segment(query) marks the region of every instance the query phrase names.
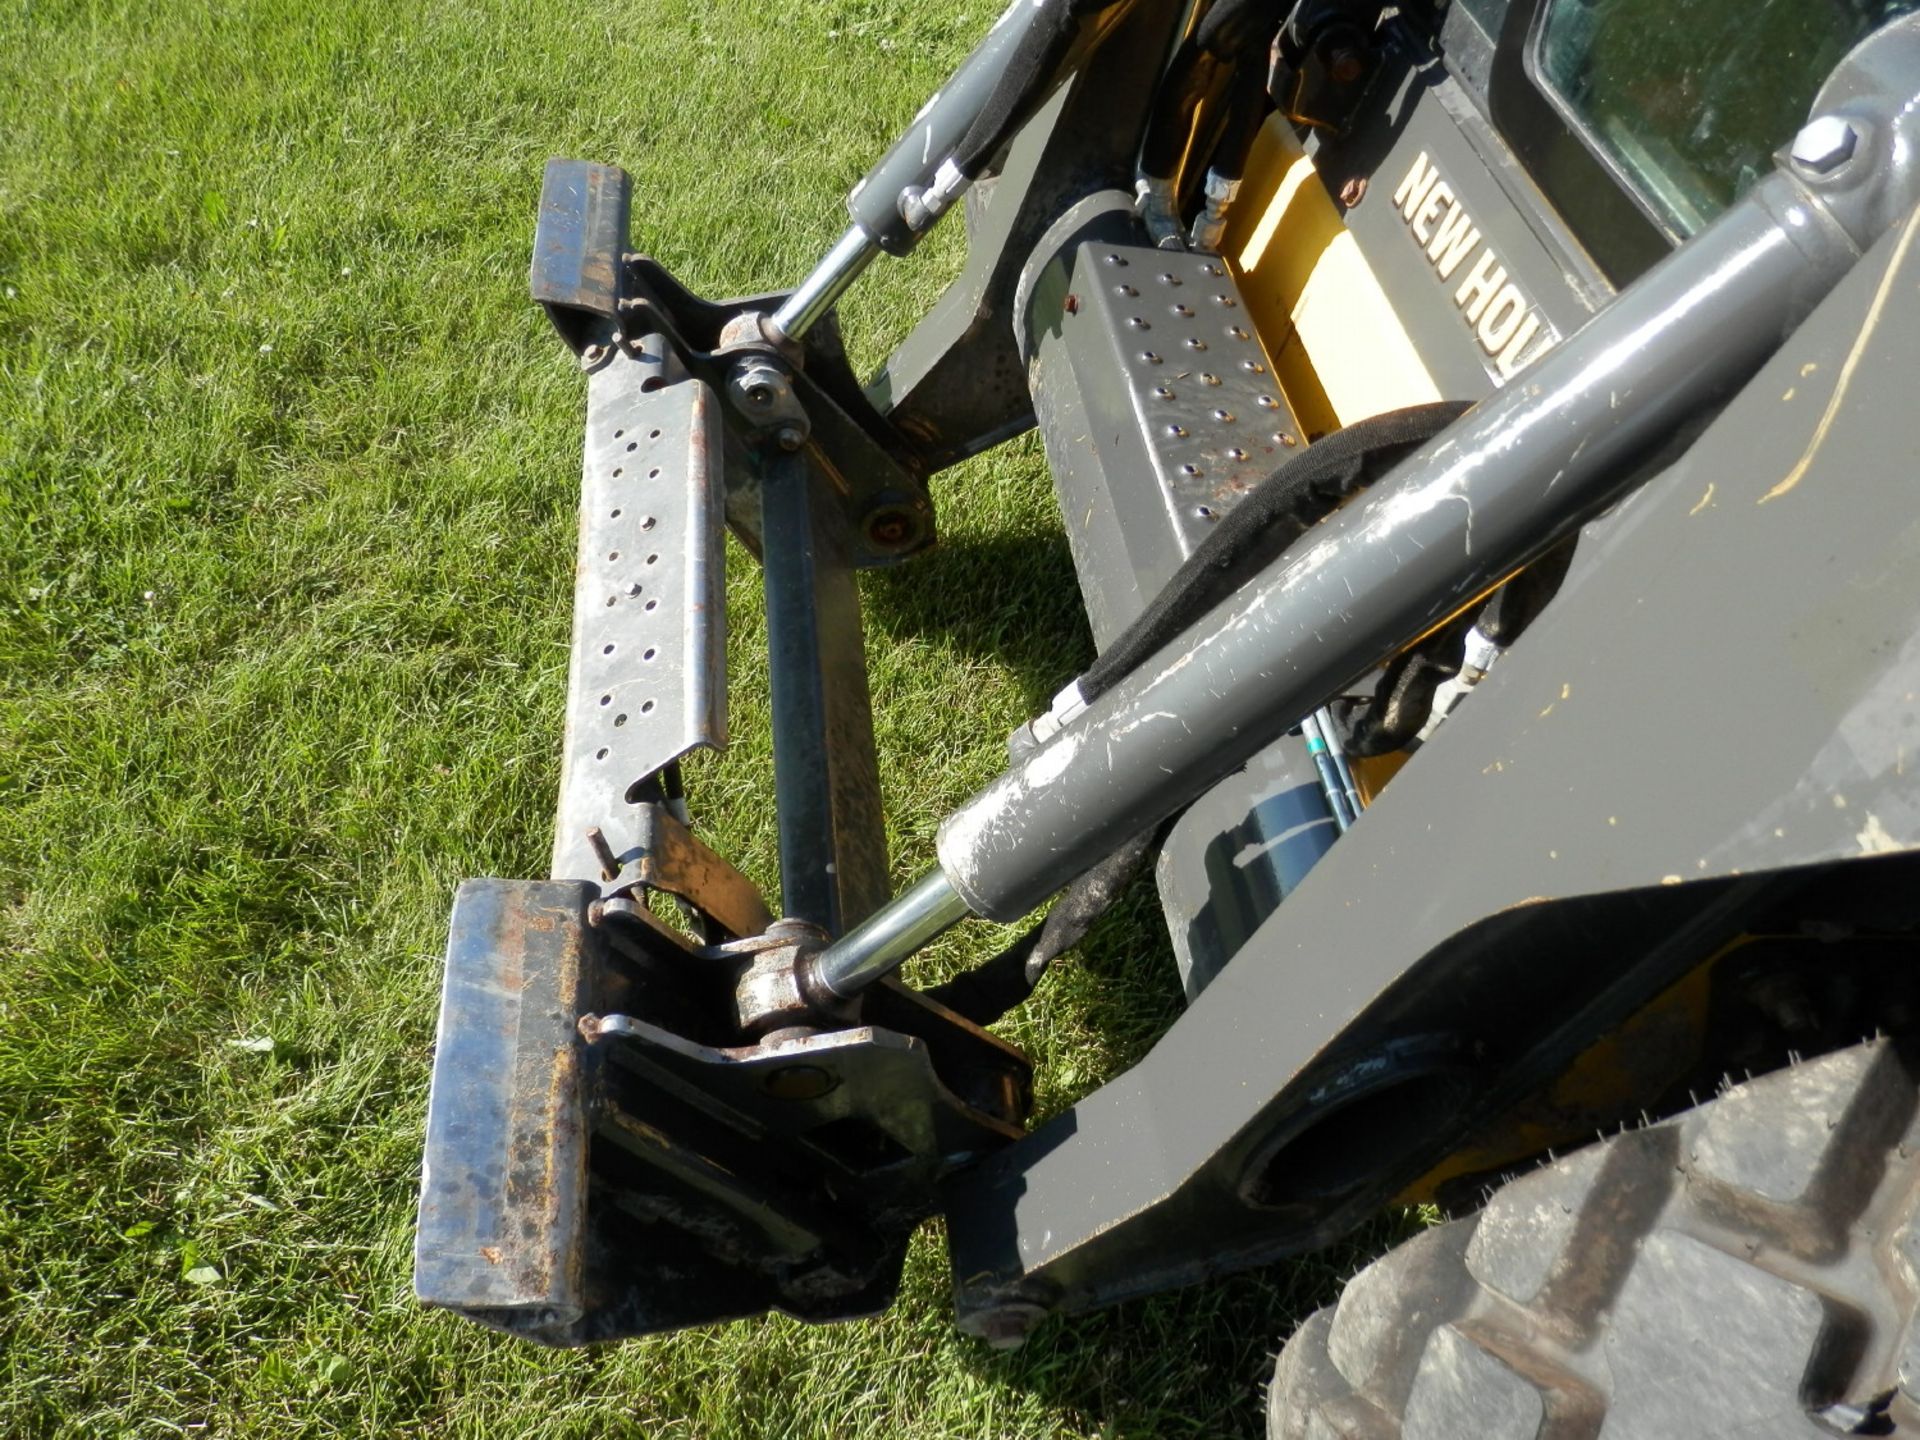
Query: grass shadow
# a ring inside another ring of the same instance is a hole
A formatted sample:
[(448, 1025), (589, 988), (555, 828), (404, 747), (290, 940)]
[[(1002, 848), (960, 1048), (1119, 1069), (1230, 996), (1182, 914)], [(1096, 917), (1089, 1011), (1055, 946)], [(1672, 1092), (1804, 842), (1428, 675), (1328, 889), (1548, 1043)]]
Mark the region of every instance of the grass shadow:
[(1044, 709), (1054, 693), (1092, 661), (1094, 650), (1081, 602), (1070, 550), (1065, 535), (1057, 532), (966, 534), (943, 540), (929, 553), (897, 568), (868, 573), (862, 587), (868, 624), (889, 640), (934, 640), (959, 659), (990, 662), (1010, 675), (1033, 711)]
[(1420, 1222), (1409, 1212), (1386, 1212), (1330, 1248), (1226, 1277), (1197, 1276), (1193, 1286), (1084, 1315), (1050, 1319), (1017, 1351), (993, 1351), (982, 1344), (971, 1351), (971, 1368), (984, 1380), (1037, 1394), (1048, 1406), (1079, 1416), (1090, 1431), (1106, 1437), (1263, 1436), (1265, 1387), (1276, 1353), (1301, 1322), (1322, 1307), (1334, 1303), (1347, 1279), (1385, 1249), (1417, 1232)]

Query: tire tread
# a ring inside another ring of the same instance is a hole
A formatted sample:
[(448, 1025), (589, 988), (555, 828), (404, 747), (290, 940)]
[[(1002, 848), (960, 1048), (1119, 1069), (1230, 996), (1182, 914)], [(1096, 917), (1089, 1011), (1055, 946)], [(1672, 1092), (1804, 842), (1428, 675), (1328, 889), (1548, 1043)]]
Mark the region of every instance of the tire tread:
[(1345, 1435), (1423, 1440), (1633, 1440), (1697, 1432), (1707, 1415), (1729, 1435), (1833, 1435), (1815, 1416), (1832, 1405), (1857, 1406), (1920, 1427), (1920, 1376), (1920, 1218), (1914, 1211), (1920, 1179), (1919, 1089), (1909, 1059), (1889, 1040), (1872, 1041), (1751, 1080), (1672, 1120), (1604, 1140), (1500, 1187), (1479, 1213), (1423, 1232), (1355, 1275), (1336, 1304), (1307, 1319), (1280, 1353), (1267, 1399), (1269, 1440)]

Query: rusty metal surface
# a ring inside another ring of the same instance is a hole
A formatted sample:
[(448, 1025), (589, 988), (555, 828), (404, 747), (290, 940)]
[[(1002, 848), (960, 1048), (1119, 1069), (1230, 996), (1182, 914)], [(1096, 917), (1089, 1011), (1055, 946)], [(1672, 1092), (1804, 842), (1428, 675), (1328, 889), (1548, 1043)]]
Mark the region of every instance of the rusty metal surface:
[(1031, 1100), (1030, 1064), (1015, 1050), (934, 1004), (890, 985), (869, 993), (860, 1023), (831, 1033), (782, 1035), (745, 1045), (730, 1017), (735, 957), (694, 949), (664, 926), (604, 917), (614, 904), (585, 882), (472, 880), (460, 887), (449, 944), (416, 1247), (415, 1289), (421, 1301), (544, 1344), (575, 1345), (777, 1310), (821, 1321), (874, 1313), (893, 1297), (908, 1235), (935, 1207), (938, 1183), (955, 1167), (1020, 1135)]
[(664, 343), (650, 337), (637, 351), (616, 347), (590, 375), (563, 773), (552, 862), (554, 878), (600, 880), (603, 866), (585, 832), (598, 826), (618, 855), (637, 842), (639, 786), (693, 749), (725, 745), (725, 627), (719, 403), (712, 389), (667, 359)]
[(585, 1221), (587, 1144), (581, 1075), (583, 1046), (574, 1028), (583, 973), (583, 915), (593, 887), (564, 882), (514, 882), (480, 879), (463, 882), (456, 899), (448, 945), (431, 1095), (415, 1257), (415, 1290), (423, 1303), (462, 1311), (505, 1328), (564, 1326), (578, 1320), (584, 1307), (581, 1239)]
[(585, 347), (605, 322), (615, 318), (620, 292), (620, 265), (628, 227), (630, 179), (618, 167), (566, 159), (549, 160), (544, 174), (530, 279), (531, 296), (545, 307), (563, 337), (576, 351)]
[(736, 936), (755, 936), (764, 932), (774, 920), (758, 890), (748, 878), (710, 848), (662, 804), (645, 804), (635, 807), (635, 851), (632, 874), (643, 885), (682, 898)]

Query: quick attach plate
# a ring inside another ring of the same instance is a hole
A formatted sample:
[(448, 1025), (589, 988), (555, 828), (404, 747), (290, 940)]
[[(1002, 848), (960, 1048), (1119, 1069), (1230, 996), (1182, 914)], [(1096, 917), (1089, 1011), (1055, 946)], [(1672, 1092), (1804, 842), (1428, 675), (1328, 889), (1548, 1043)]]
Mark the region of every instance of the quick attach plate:
[(892, 1299), (910, 1231), (937, 1206), (938, 1184), (958, 1166), (1019, 1136), (1030, 1102), (1030, 1066), (1015, 1050), (926, 999), (885, 983), (868, 993), (861, 1027), (741, 1046), (730, 1022), (732, 963), (699, 957), (658, 926), (588, 921), (596, 888), (587, 882), (483, 880), (463, 883), (452, 914), (414, 1268), (421, 1301), (546, 1344), (576, 1345), (778, 1310), (818, 1321), (874, 1313)]
[(633, 843), (632, 810), (646, 781), (695, 748), (725, 745), (725, 625), (719, 400), (709, 385), (682, 372), (657, 336), (636, 347), (609, 346), (589, 375), (574, 620), (562, 781), (552, 865), (554, 878), (599, 880), (602, 868), (585, 836), (589, 827), (601, 827), (617, 852)]

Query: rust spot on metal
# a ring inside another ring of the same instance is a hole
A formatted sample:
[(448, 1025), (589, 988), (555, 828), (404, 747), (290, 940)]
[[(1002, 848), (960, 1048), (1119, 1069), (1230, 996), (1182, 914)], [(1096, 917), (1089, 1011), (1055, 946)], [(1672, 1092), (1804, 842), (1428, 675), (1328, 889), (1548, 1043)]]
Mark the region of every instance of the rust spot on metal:
[(901, 507), (882, 507), (870, 515), (866, 523), (867, 538), (877, 549), (894, 550), (905, 547), (917, 538), (917, 525), (911, 514)]

